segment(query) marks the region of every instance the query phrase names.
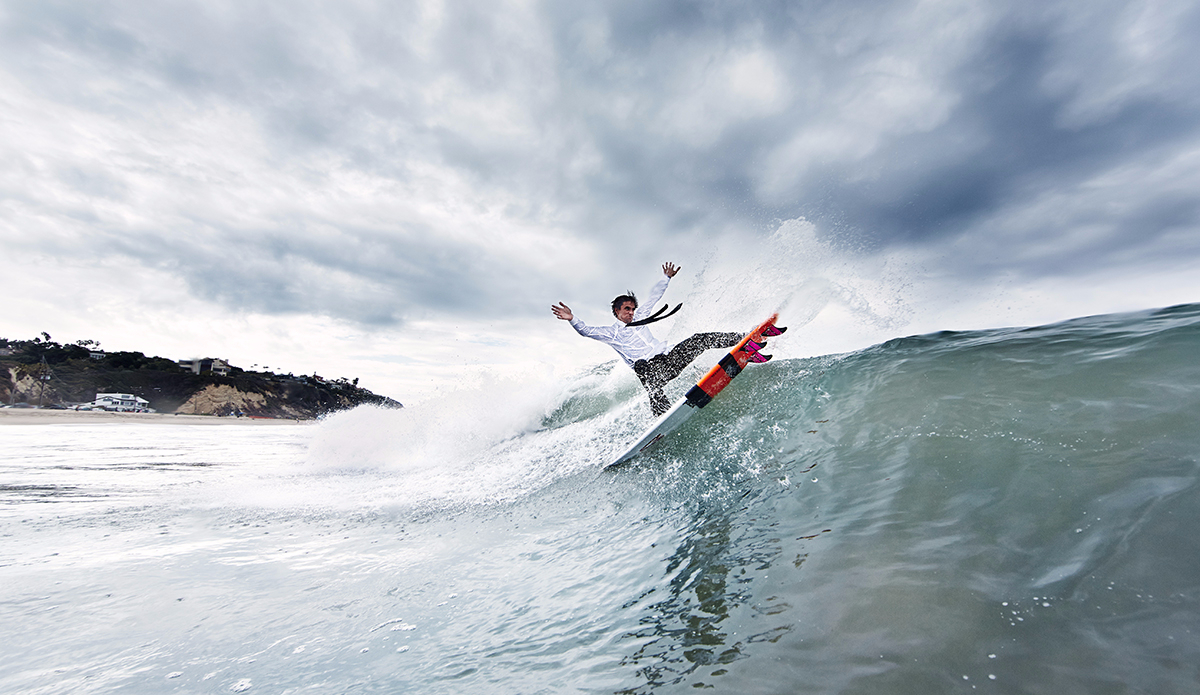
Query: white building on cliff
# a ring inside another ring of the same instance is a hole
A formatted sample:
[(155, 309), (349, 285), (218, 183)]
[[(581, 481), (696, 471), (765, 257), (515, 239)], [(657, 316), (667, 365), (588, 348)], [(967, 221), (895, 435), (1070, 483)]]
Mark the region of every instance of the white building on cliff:
[(99, 409), (120, 412), (151, 412), (148, 406), (149, 402), (132, 394), (108, 393), (97, 393), (96, 398), (92, 403), (88, 404), (92, 409)]
[(226, 360), (222, 358), (195, 358), (188, 360), (180, 360), (176, 363), (182, 368), (191, 371), (195, 374), (210, 372), (223, 376), (227, 376), (231, 367)]

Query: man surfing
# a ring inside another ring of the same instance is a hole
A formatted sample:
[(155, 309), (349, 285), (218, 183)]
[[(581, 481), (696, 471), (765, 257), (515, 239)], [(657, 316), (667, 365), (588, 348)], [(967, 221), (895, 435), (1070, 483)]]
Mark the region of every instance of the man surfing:
[(666, 306), (652, 315), (648, 314), (665, 292), (670, 280), (681, 270), (669, 261), (661, 266), (665, 277), (654, 285), (643, 308), (639, 308), (638, 300), (632, 292), (616, 297), (611, 304), (616, 323), (606, 327), (592, 327), (575, 318), (570, 308), (562, 302), (550, 308), (557, 318), (568, 321), (580, 335), (600, 341), (612, 347), (633, 370), (648, 392), (653, 414), (657, 417), (670, 409), (670, 402), (663, 392), (663, 386), (681, 373), (683, 369), (707, 349), (733, 347), (744, 337), (739, 333), (697, 333), (669, 349), (667, 344), (654, 337), (647, 325), (671, 315), (681, 307), (665, 314)]

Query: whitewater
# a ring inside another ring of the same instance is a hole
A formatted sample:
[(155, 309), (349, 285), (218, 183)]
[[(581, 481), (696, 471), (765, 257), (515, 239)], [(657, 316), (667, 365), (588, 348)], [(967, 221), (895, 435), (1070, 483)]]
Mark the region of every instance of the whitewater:
[[(844, 355), (777, 360), (751, 368), (658, 449), (618, 472), (600, 469), (649, 422), (644, 394), (630, 372), (613, 361), (559, 382), (521, 389), (497, 382), (404, 410), (356, 409), (313, 424), (263, 428), (133, 424), (6, 425), (0, 428), (0, 691), (8, 693), (678, 693), (701, 689), (742, 693), (1196, 693), (1200, 682), (1200, 304), (1084, 318), (1038, 327), (938, 333), (897, 339)], [(680, 392), (720, 355), (714, 350), (672, 385)]]

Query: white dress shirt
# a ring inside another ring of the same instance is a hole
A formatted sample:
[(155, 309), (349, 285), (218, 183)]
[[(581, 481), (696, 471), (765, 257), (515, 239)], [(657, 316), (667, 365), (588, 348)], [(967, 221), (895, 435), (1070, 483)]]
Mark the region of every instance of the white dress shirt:
[[(668, 345), (654, 337), (647, 326), (630, 327), (619, 321), (605, 327), (590, 327), (577, 318), (572, 318), (569, 323), (580, 335), (606, 343), (616, 351), (628, 366), (632, 366), (637, 360), (646, 359), (667, 351)], [(665, 277), (655, 284), (644, 302), (640, 303), (633, 316), (634, 322), (648, 316), (667, 289), (669, 278)]]

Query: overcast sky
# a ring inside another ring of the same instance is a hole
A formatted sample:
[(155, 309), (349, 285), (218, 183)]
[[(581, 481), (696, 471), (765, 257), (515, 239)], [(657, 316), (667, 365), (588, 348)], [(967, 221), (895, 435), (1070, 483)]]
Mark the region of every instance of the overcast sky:
[(420, 401), (484, 375), (558, 374), (614, 358), (607, 346), (580, 338), (547, 310), (562, 299), (590, 324), (609, 324), (608, 301), (628, 288), (645, 293), (668, 259), (684, 267), (666, 296), (686, 309), (654, 331), (672, 342), (698, 330), (747, 328), (773, 309), (796, 329), (781, 348), (785, 357), (843, 351), (918, 332), (1041, 323), (1083, 315), (1200, 302), (1200, 5), (1189, 0), (1063, 2), (859, 1), (820, 2), (536, 1), (142, 2), (0, 0), (0, 336), (27, 339), (45, 330), (61, 343), (95, 338), (108, 350), (139, 350), (168, 357), (221, 356), (240, 366), (350, 378), (403, 402)]

